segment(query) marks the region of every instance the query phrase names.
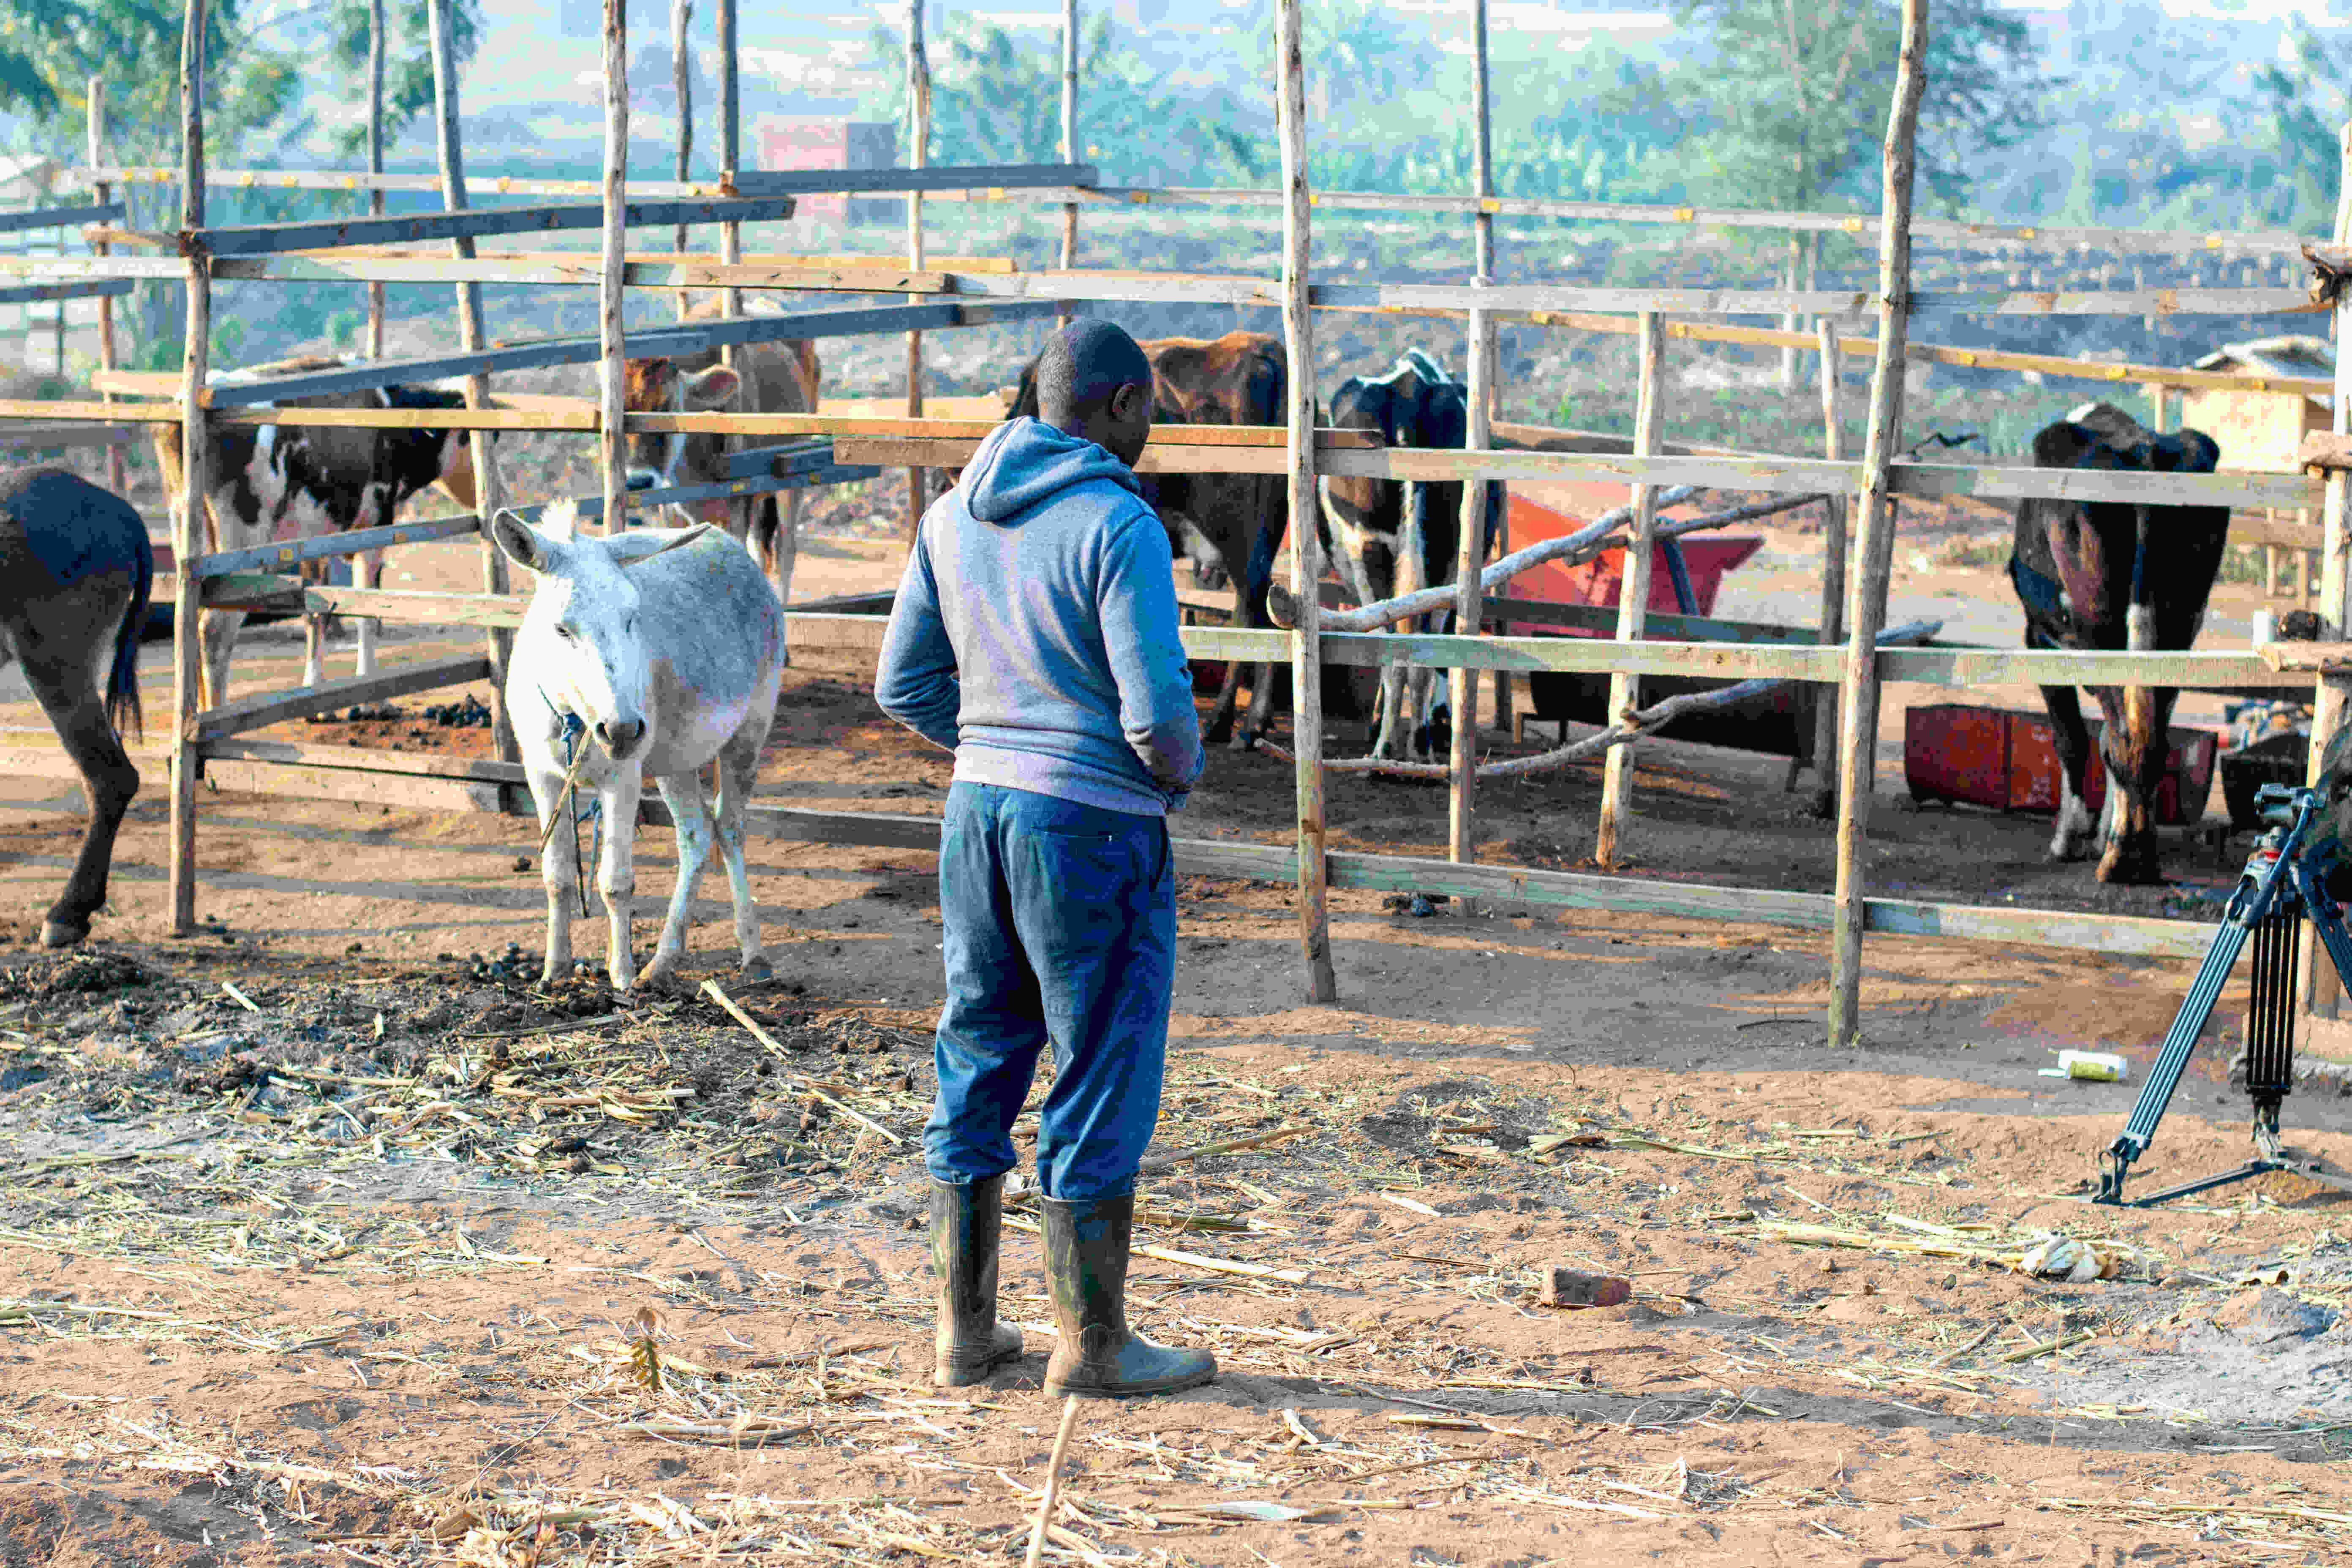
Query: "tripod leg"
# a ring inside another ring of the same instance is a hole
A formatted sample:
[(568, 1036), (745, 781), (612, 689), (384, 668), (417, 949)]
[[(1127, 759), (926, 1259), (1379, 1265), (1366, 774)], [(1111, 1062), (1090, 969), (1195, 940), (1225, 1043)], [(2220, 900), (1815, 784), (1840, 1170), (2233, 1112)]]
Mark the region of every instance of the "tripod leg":
[[(2131, 1163), (2147, 1149), (2227, 979), (2250, 935), (2248, 928), (2234, 919), (2223, 921), (2172, 1025), (2123, 1132), (2107, 1152), (2108, 1169), (2103, 1173), (2095, 1202), (2121, 1204), (2124, 1181)], [(2352, 958), (2352, 942), (2347, 942), (2347, 956)]]

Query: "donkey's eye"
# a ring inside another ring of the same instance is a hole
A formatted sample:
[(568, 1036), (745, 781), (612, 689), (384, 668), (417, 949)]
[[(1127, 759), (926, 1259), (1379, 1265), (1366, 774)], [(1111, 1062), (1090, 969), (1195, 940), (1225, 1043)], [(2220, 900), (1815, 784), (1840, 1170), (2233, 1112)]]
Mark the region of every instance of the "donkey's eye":
[(571, 625), (560, 623), (554, 628), (557, 635), (567, 641), (574, 641), (577, 637), (577, 632)]

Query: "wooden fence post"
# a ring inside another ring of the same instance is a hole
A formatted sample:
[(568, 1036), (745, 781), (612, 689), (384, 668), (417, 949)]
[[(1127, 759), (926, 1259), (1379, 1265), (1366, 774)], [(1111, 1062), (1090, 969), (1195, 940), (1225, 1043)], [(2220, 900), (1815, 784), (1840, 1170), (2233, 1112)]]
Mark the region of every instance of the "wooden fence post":
[[(461, 120), (448, 0), (432, 0), (427, 11), (429, 41), (436, 90), (438, 156), (445, 208), (455, 212), (468, 206), (460, 129)], [(490, 430), (474, 430), (469, 437), (469, 455), (474, 472), (483, 589), (488, 594), (505, 594), (509, 583), (505, 557), (493, 542), (488, 524), (504, 502)], [(520, 755), (506, 704), (505, 683), (512, 643), (512, 630), (496, 627), (486, 632), (485, 644), (491, 668), (490, 686), (494, 740), (501, 759), (519, 763)], [(463, 281), (455, 286), (462, 349), (469, 353), (483, 350), (487, 342), (478, 285)], [(488, 376), (475, 374), (465, 378), (465, 394), (468, 408), (486, 408), (489, 401)], [(477, 252), (470, 237), (457, 237), (450, 241), (453, 258), (471, 259)]]
[[(1079, 0), (1064, 0), (1062, 34), (1061, 132), (1061, 152), (1064, 162), (1075, 163), (1080, 160), (1078, 134)], [(1059, 265), (1065, 271), (1076, 268), (1079, 207), (1075, 202), (1063, 205)], [(1067, 326), (1073, 318), (1066, 311), (1058, 318), (1058, 326)]]
[(1884, 147), (1884, 178), (1877, 355), (1864, 456), (1847, 650), (1843, 682), (1835, 891), (1828, 1036), (1832, 1046), (1858, 1046), (1862, 948), (1867, 868), (1864, 861), (1880, 697), (1875, 643), (1885, 621), (1895, 539), (1890, 469), (1900, 443), (1910, 286), (1910, 228), (1918, 113), (1924, 90), (1928, 0), (1905, 0), (1900, 63)]
[[(369, 174), (380, 177), (383, 172), (383, 89), (388, 45), (384, 0), (370, 0), (370, 43), (368, 67), (366, 150)], [(366, 354), (371, 360), (385, 358), (385, 290), (382, 281), (371, 281), (366, 287)], [(385, 209), (384, 191), (372, 184), (366, 206), (370, 216), (382, 216)]]
[(1336, 999), (1336, 976), (1329, 945), (1318, 585), (1322, 573), (1317, 528), (1318, 497), (1314, 462), (1315, 356), (1307, 293), (1311, 257), (1301, 7), (1304, 0), (1277, 0), (1278, 126), (1284, 190), (1283, 322), (1288, 369), (1286, 385), (1288, 505), (1294, 556), (1292, 586), (1297, 605), (1292, 649), (1297, 821), (1297, 847), (1299, 918), (1307, 1002), (1326, 1004)]
[[(1843, 640), (1849, 553), (1847, 498), (1834, 494), (1824, 500), (1823, 562), (1818, 642), (1827, 647)], [(1832, 682), (1814, 687), (1816, 704), (1813, 748), (1815, 780), (1813, 816), (1826, 818), (1834, 813), (1836, 801), (1839, 688)], [(1816, 324), (1820, 355), (1820, 387), (1824, 430), (1823, 456), (1832, 462), (1843, 459), (1843, 439), (1839, 353), (1835, 319), (1824, 318)]]
[[(720, 184), (722, 191), (732, 195), (740, 164), (740, 100), (738, 79), (737, 0), (717, 0), (720, 152)], [(741, 223), (731, 221), (722, 225), (720, 256), (723, 265), (738, 265), (741, 258)], [(730, 286), (722, 291), (721, 314), (731, 318), (740, 312), (740, 291)], [(731, 368), (736, 365), (736, 349), (730, 344), (721, 350), (721, 361)]]
[[(1449, 673), (1451, 723), (1449, 799), (1449, 858), (1461, 864), (1475, 860), (1474, 799), (1477, 755), (1479, 670), (1456, 665)], [(1482, 575), (1489, 484), (1473, 479), (1463, 485), (1455, 574), (1457, 593), (1454, 630), (1463, 635), (1478, 636), (1483, 630)], [(1493, 380), (1493, 319), (1486, 310), (1472, 308), (1468, 316), (1467, 417), (1465, 445), (1473, 450), (1491, 447), (1491, 390)], [(1474, 151), (1477, 194), (1482, 199), (1493, 196), (1489, 95), (1487, 0), (1474, 0)], [(1493, 214), (1482, 209), (1474, 217), (1475, 285), (1491, 284), (1493, 269)], [(1475, 901), (1465, 899), (1458, 907), (1465, 913), (1475, 912)]]
[[(1656, 517), (1654, 486), (1636, 483), (1632, 489), (1633, 515), (1626, 540), (1616, 637), (1621, 640), (1640, 640), (1645, 622), (1651, 584)], [(1663, 413), (1664, 321), (1656, 311), (1643, 310), (1638, 315), (1639, 375), (1633, 456), (1655, 456)], [(1621, 862), (1623, 821), (1629, 811), (1634, 746), (1630, 742), (1612, 748), (1606, 755), (1595, 861), (1605, 869)], [(1640, 706), (1640, 676), (1622, 670), (1612, 674), (1605, 722), (1612, 724)]]
[[(93, 75), (88, 79), (86, 141), (87, 162), (93, 169), (105, 163), (106, 94), (104, 78)], [(110, 374), (117, 369), (118, 362), (112, 297), (101, 295), (98, 300), (100, 363), (102, 371)], [(119, 496), (128, 489), (124, 447), (119, 442), (107, 447), (107, 470), (110, 489)], [(111, 184), (100, 181), (93, 185), (93, 200), (102, 205), (111, 199)], [(111, 245), (101, 239), (91, 247), (96, 256), (110, 255)], [(111, 390), (101, 393), (101, 401), (111, 404), (116, 398)], [(125, 185), (126, 209), (131, 187)]]
[[(683, 184), (691, 179), (692, 119), (691, 64), (688, 50), (688, 33), (693, 9), (692, 0), (672, 0), (670, 17), (672, 50), (672, 81), (677, 123), (677, 130), (676, 179)], [(683, 256), (691, 250), (690, 226), (681, 222), (675, 230), (676, 249)], [(676, 293), (676, 313), (682, 321), (689, 316), (691, 295), (682, 289)]]
[[(930, 109), (930, 81), (924, 39), (924, 0), (908, 0), (907, 68), (909, 111), (908, 168), (917, 169), (927, 166)], [(905, 337), (906, 416), (918, 419), (923, 413), (922, 363), (922, 333), (910, 331)], [(906, 211), (908, 267), (917, 272), (925, 266), (921, 193), (908, 192)], [(927, 471), (917, 466), (906, 469), (908, 489), (906, 540), (911, 550), (926, 504)]]
[[(2344, 638), (2348, 609), (2352, 609), (2352, 562), (2347, 551), (2347, 474), (2340, 468), (2326, 471), (2323, 496), (2323, 556), (2320, 616), (2326, 625), (2322, 637)], [(2315, 684), (2307, 782), (2315, 786), (2321, 783), (2320, 766), (2328, 740), (2347, 720), (2348, 684), (2341, 678), (2322, 677)], [(2338, 434), (2352, 432), (2352, 299), (2339, 300), (2333, 314), (2335, 350), (2332, 428)], [(2311, 1015), (2335, 1018), (2342, 991), (2332, 963), (2324, 963), (2308, 921), (2302, 933), (2305, 1005)], [(2333, 236), (2338, 245), (2352, 243), (2352, 121), (2340, 132), (2339, 195)], [(2306, 580), (2307, 561), (2298, 552), (2294, 567), (2299, 585)]]
[[(194, 738), (200, 700), (202, 643), (196, 565), (202, 554), (203, 518), (208, 492), (209, 439), (203, 395), (207, 379), (211, 305), (207, 257), (194, 242), (186, 244), (185, 335), (180, 402), (184, 494), (173, 520), (174, 580), (174, 685), (168, 811), (171, 931), (175, 936), (192, 935), (195, 928), (194, 788), (199, 758)], [(181, 227), (186, 233), (203, 228), (205, 219), (203, 78), (208, 0), (186, 0), (180, 81), (184, 142)]]
[(625, 195), (629, 121), (626, 51), (627, 0), (604, 0), (603, 43), (604, 133), (603, 186), (604, 216), (599, 310), (601, 355), (599, 381), (599, 449), (604, 502), (603, 527), (607, 535), (626, 528), (626, 445), (625, 430), (625, 333), (624, 315), (626, 228)]

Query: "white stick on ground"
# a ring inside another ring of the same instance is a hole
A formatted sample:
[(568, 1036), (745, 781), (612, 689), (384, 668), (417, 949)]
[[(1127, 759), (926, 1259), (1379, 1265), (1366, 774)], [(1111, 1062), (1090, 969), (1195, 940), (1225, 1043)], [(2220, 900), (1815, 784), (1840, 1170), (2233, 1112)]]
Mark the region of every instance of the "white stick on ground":
[(1076, 1421), (1080, 1402), (1076, 1394), (1066, 1396), (1043, 1493), (1033, 1524), (1024, 1562), (1024, 1568), (1038, 1568), (1051, 1517), (1057, 1504), (1063, 1466)]

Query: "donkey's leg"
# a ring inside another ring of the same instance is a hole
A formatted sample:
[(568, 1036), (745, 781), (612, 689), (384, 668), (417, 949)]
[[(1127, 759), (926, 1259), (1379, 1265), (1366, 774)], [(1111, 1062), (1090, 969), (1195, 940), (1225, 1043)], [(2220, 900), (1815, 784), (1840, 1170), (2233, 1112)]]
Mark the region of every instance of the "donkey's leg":
[(89, 933), (90, 918), (106, 901), (111, 855), (120, 823), (141, 782), (107, 715), (102, 692), (114, 652), (115, 634), (128, 607), (128, 584), (120, 581), (92, 578), (44, 606), (35, 636), (17, 639), (30, 648), (23, 662), (26, 680), (83, 779), (89, 813), (85, 837), (65, 889), (47, 914), (41, 939), (45, 946), (60, 947), (80, 942)]
[(658, 776), (655, 783), (671, 815), (675, 829), (677, 873), (668, 908), (655, 950), (640, 978), (649, 984), (664, 980), (674, 973), (685, 951), (692, 900), (712, 848), (714, 829), (699, 769)]
[(757, 905), (750, 882), (745, 857), (744, 812), (752, 792), (759, 761), (772, 719), (772, 700), (762, 708), (755, 705), (753, 718), (723, 746), (719, 761), (720, 779), (717, 804), (716, 841), (730, 883), (742, 973), (751, 979), (767, 979), (772, 972), (764, 955)]
[(643, 784), (641, 767), (635, 763), (615, 764), (599, 793), (603, 815), (604, 847), (597, 882), (606, 906), (608, 923), (608, 978), (614, 990), (629, 989), (635, 983), (631, 925), (635, 888), (634, 838)]
[[(527, 773), (544, 844), (541, 866), (546, 898), (546, 927), (541, 980), (543, 985), (569, 974), (572, 964), (571, 923), (573, 911), (571, 902), (579, 886), (580, 868), (579, 849), (570, 822), (555, 820), (563, 792), (563, 773), (560, 770), (531, 767)], [(565, 803), (560, 808), (567, 817), (576, 807)]]

